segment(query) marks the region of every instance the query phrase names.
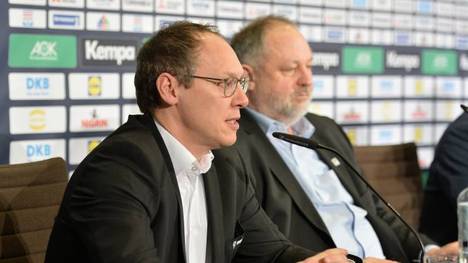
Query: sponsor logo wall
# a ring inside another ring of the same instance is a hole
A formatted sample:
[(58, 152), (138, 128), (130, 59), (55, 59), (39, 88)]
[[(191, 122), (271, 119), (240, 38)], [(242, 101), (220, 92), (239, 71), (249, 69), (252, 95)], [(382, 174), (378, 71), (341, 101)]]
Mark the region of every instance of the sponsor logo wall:
[(465, 1), (393, 0), (265, 0), (239, 1), (203, 0), (10, 0), (0, 2), (0, 19), (5, 26), (0, 29), (2, 40), (0, 58), (5, 66), (0, 69), (0, 163), (21, 163), (59, 156), (67, 160), (71, 170), (113, 130), (126, 120), (128, 115), (139, 112), (135, 99), (133, 80), (138, 49), (151, 34), (176, 21), (187, 19), (192, 21), (217, 25), (221, 33), (228, 38), (248, 21), (262, 15), (271, 14), (283, 15), (297, 22), (301, 31), (314, 49), (314, 99), (309, 107), (310, 111), (334, 118), (342, 125), (354, 145), (379, 145), (413, 141), (417, 143), (421, 166), (426, 168), (432, 160), (434, 147), (448, 124), (460, 114), (459, 104), (468, 102), (468, 6)]

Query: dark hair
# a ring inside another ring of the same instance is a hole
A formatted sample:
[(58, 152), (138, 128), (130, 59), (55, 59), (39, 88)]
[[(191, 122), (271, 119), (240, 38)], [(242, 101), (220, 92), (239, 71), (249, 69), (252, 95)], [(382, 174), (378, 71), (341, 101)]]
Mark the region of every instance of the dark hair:
[(285, 17), (273, 15), (270, 15), (257, 18), (251, 22), (237, 33), (232, 36), (231, 45), (239, 59), (241, 63), (253, 65), (261, 58), (260, 56), (263, 52), (265, 47), (263, 42), (265, 34), (270, 27), (279, 24), (284, 24), (289, 25), (293, 27), (298, 27), (295, 23)]
[(207, 33), (219, 34), (213, 26), (203, 25), (193, 23), (185, 21), (176, 22), (166, 28), (161, 30), (147, 41), (140, 50), (138, 54), (136, 72), (134, 80), (134, 84), (136, 88), (136, 93), (137, 103), (141, 112), (146, 113), (151, 113), (154, 109), (162, 104), (161, 98), (156, 86), (156, 80), (160, 74), (166, 72), (176, 77), (176, 79), (184, 85), (189, 86), (191, 82), (191, 76), (195, 69), (196, 60), (198, 56), (198, 50), (200, 46), (200, 34)]

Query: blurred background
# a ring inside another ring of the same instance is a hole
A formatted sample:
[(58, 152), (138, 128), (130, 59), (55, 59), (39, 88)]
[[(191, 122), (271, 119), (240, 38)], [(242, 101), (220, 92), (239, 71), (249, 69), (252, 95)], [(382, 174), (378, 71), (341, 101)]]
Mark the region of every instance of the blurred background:
[(342, 126), (355, 146), (381, 145), (415, 142), (418, 148), (419, 165), (426, 170), (433, 158), (434, 148), (447, 125), (462, 113), (459, 104), (468, 102), (468, 0), (284, 0), (262, 1), (170, 0), (9, 0), (0, 2), (0, 125), (0, 164), (29, 162), (59, 156), (67, 161), (70, 172), (108, 134), (126, 120), (128, 115), (138, 113), (133, 82), (136, 56), (139, 48), (150, 35), (178, 19), (216, 25), (227, 39), (247, 22), (259, 16), (270, 14), (282, 15), (296, 22), (314, 50), (314, 89), (309, 111), (334, 118)]

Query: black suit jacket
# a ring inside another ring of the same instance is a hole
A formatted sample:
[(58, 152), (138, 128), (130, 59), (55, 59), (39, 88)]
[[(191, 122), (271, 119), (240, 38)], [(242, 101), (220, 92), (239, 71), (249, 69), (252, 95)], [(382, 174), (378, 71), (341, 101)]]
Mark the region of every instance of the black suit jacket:
[(464, 188), (468, 187), (468, 113), (464, 113), (447, 127), (436, 148), (434, 158), (429, 171), (429, 178), (425, 190), (423, 206), (420, 223), (420, 230), (431, 238), (440, 243), (444, 244), (452, 241), (457, 240), (457, 198), (459, 194)]
[[(257, 197), (263, 208), (284, 235), (294, 243), (312, 250), (323, 250), (335, 246), (330, 234), (316, 209), (292, 173), (251, 115), (243, 109), (238, 139), (235, 146), (247, 163), (247, 169), (252, 177)], [(340, 165), (336, 166), (330, 161), (334, 158), (341, 159), (331, 152), (319, 149), (317, 152), (321, 159), (333, 169), (344, 186), (354, 199), (355, 204), (365, 209), (368, 213), (367, 217), (378, 235), (386, 257), (403, 262), (407, 262), (418, 257), (420, 249), (417, 241), (405, 226), (388, 209), (353, 173), (341, 160)], [(352, 146), (341, 128), (332, 119), (312, 114), (306, 114), (307, 118), (316, 128), (312, 138), (321, 144), (334, 148), (346, 157), (356, 167)]]
[[(152, 118), (148, 116), (131, 116), (127, 122), (102, 142), (77, 168), (68, 185), (50, 239), (45, 262), (55, 263), (94, 262), (185, 262), (182, 212), (180, 195), (173, 167), (166, 148)], [(227, 151), (216, 152), (213, 166), (203, 177), (206, 191), (208, 227), (207, 262), (289, 262), (296, 261), (313, 253), (291, 245), (277, 229), (259, 206), (250, 183), (238, 156)]]

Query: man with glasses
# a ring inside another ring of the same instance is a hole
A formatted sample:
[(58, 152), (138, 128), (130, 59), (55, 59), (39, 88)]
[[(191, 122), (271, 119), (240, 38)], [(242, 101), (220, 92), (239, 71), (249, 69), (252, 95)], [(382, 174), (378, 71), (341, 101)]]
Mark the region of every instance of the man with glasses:
[[(184, 22), (180, 22), (160, 31), (143, 46), (138, 55), (135, 79), (137, 103), (144, 115), (130, 116), (128, 121), (105, 139), (99, 146), (88, 155), (75, 171), (66, 190), (50, 239), (45, 261), (50, 263), (119, 262), (125, 263), (162, 262), (212, 263), (227, 262), (295, 262), (310, 256), (312, 252), (293, 245), (285, 239), (258, 205), (246, 173), (240, 167), (240, 157), (225, 150), (214, 157), (211, 150), (231, 145), (235, 142), (240, 115), (239, 110), (247, 105), (248, 100), (245, 94), (248, 84), (242, 67), (228, 43), (210, 27)], [(345, 250), (334, 249), (318, 254), (304, 262), (346, 262)]]
[(270, 16), (256, 19), (244, 27), (241, 31), (234, 35), (231, 43), (250, 79), (248, 94), (250, 103), (248, 108), (241, 110), (240, 128), (236, 148), (245, 161), (246, 168), (251, 174), (257, 197), (264, 210), (292, 242), (313, 250), (321, 250), (333, 247), (345, 248), (350, 253), (365, 259), (369, 262), (382, 261), (386, 258), (403, 262), (408, 262), (419, 257), (420, 249), (419, 243), (404, 225), (387, 209), (382, 201), (378, 200), (344, 163), (338, 156), (322, 150), (313, 150), (294, 145), (277, 139), (272, 136), (272, 132), (282, 132), (313, 139), (321, 144), (334, 148), (356, 165), (351, 144), (341, 128), (331, 119), (313, 114), (307, 113), (312, 91), (312, 51), (294, 23), (282, 17)]

